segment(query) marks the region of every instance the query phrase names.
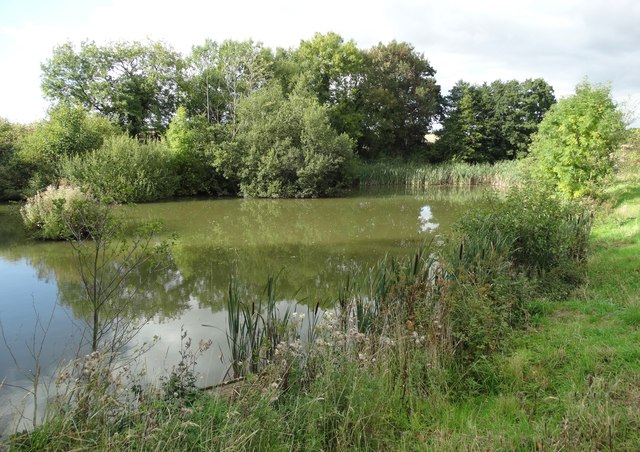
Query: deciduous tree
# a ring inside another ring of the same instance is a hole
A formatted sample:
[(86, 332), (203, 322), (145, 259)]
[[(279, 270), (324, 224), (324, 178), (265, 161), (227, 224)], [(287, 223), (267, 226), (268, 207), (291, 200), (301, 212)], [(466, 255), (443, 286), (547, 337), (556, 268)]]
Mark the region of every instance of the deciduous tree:
[(161, 43), (118, 42), (100, 47), (94, 42), (84, 41), (78, 50), (69, 42), (54, 49), (53, 56), (42, 65), (42, 88), (46, 97), (59, 104), (82, 105), (87, 111), (101, 113), (117, 124), (132, 137), (147, 133), (163, 133), (177, 107), (179, 86), (182, 70), (182, 59), (178, 53)]
[(533, 141), (531, 148), (531, 156), (534, 162), (534, 172), (540, 179), (549, 183), (568, 196), (575, 197), (600, 194), (607, 176), (611, 174), (613, 169), (613, 153), (626, 137), (626, 128), (623, 114), (617, 107), (611, 97), (610, 87), (605, 85), (592, 85), (587, 80), (577, 86), (573, 96), (560, 100), (545, 116)]
[(27, 184), (29, 176), (29, 169), (18, 157), (18, 144), (22, 138), (27, 135), (29, 131), (28, 127), (11, 123), (3, 118), (0, 118), (0, 200), (15, 199), (19, 199), (21, 190), (25, 188)]
[(311, 40), (302, 41), (294, 53), (294, 60), (299, 71), (297, 82), (315, 94), (320, 104), (329, 107), (329, 113), (332, 125), (339, 133), (346, 132), (352, 139), (357, 139), (362, 136), (363, 120), (363, 115), (358, 106), (358, 89), (364, 78), (364, 52), (356, 47), (356, 43), (352, 40), (345, 42), (341, 36), (335, 33), (321, 34), (317, 32)]
[(236, 120), (236, 113), (240, 101), (264, 85), (271, 76), (273, 57), (271, 51), (260, 43), (255, 43), (251, 40), (243, 41), (226, 40), (220, 44), (208, 39), (203, 45), (194, 47), (191, 54), (187, 60), (188, 64), (187, 79), (185, 84), (186, 96), (186, 106), (190, 115), (203, 114), (211, 124), (228, 125), (232, 136), (237, 133)]
[(440, 89), (435, 80), (435, 71), (424, 55), (418, 52), (409, 43), (393, 41), (387, 45), (380, 44), (366, 51), (365, 64), (365, 76), (359, 92), (359, 106), (364, 117), (363, 135), (359, 141), (359, 153), (364, 157), (373, 157), (384, 155), (406, 157), (424, 142), (424, 137), (430, 130), (434, 118), (440, 107)]

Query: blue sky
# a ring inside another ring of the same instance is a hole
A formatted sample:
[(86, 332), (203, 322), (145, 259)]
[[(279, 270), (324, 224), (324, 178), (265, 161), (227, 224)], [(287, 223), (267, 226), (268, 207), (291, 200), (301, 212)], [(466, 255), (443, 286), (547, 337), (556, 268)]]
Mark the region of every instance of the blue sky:
[(207, 38), (215, 40), (251, 38), (273, 48), (297, 46), (302, 39), (309, 39), (316, 32), (336, 32), (364, 48), (394, 39), (411, 43), (430, 60), (437, 72), (436, 77), (445, 92), (459, 79), (475, 82), (543, 77), (553, 86), (560, 97), (571, 94), (574, 86), (586, 77), (593, 82), (611, 82), (616, 101), (635, 109), (640, 100), (640, 2), (633, 0), (484, 0), (445, 0), (437, 2), (428, 0), (327, 0), (312, 2), (297, 0), (256, 0), (231, 2), (219, 0), (1, 0), (0, 10), (0, 116), (15, 122), (30, 122), (45, 117), (48, 104), (40, 94), (40, 63), (50, 57), (55, 46), (68, 41), (78, 43), (86, 39), (102, 43), (118, 40), (161, 40), (184, 53)]

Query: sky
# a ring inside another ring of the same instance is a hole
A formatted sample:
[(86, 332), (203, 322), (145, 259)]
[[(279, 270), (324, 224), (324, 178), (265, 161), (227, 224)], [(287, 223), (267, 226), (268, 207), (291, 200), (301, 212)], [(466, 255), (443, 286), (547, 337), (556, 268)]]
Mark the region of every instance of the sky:
[(634, 112), (640, 104), (640, 5), (637, 0), (441, 0), (324, 0), (320, 1), (288, 0), (179, 0), (0, 0), (0, 116), (12, 122), (25, 123), (45, 118), (48, 105), (40, 90), (40, 64), (50, 58), (55, 47), (68, 41), (78, 44), (85, 39), (102, 44), (122, 40), (159, 40), (185, 54), (208, 38), (216, 41), (254, 39), (273, 49), (295, 47), (317, 33), (335, 32), (364, 49), (394, 40), (408, 42), (428, 59), (436, 71), (436, 79), (445, 94), (460, 79), (473, 83), (542, 77), (553, 86), (557, 97), (570, 96), (576, 85), (586, 78), (593, 83), (610, 83), (614, 99), (632, 116), (634, 127), (640, 124)]

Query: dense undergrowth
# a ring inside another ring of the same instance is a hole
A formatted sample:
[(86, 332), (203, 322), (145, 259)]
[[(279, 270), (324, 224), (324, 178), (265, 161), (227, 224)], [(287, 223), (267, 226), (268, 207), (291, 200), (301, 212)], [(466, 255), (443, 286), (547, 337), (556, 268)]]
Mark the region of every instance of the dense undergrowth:
[[(620, 157), (618, 173), (593, 223), (585, 205), (561, 200), (544, 191), (518, 189), (461, 219), (454, 234), (443, 247), (428, 246), (404, 260), (386, 259), (368, 271), (346, 277), (334, 310), (309, 309), (308, 336), (300, 338), (299, 316), (276, 316), (272, 314), (277, 289), (274, 279), (269, 282), (262, 307), (244, 304), (232, 284), (228, 297), (229, 306), (236, 305), (236, 335), (229, 334), (230, 345), (239, 347), (236, 375), (246, 377), (229, 392), (196, 390), (192, 370), (199, 354), (211, 344), (191, 345), (187, 340), (180, 363), (158, 388), (144, 390), (119, 383), (112, 373), (91, 372), (78, 379), (75, 397), (51, 408), (49, 420), (32, 432), (15, 435), (8, 444), (14, 450), (158, 450), (359, 450), (402, 449), (543, 450), (636, 449), (640, 444), (640, 354), (636, 346), (640, 337), (640, 260), (640, 176), (640, 154), (637, 147), (626, 147)], [(91, 393), (91, 404), (79, 403)]]

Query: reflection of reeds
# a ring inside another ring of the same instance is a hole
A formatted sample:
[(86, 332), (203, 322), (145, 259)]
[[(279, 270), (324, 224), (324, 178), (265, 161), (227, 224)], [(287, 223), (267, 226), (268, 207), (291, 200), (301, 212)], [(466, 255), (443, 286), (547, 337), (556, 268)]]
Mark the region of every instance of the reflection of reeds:
[(506, 161), (493, 164), (476, 164), (450, 163), (434, 165), (420, 165), (401, 163), (378, 162), (360, 165), (357, 170), (357, 177), (361, 187), (394, 186), (403, 186), (409, 188), (417, 189), (435, 186), (473, 186), (484, 185), (498, 187), (508, 187), (519, 184), (521, 177), (518, 162), (514, 161)]

